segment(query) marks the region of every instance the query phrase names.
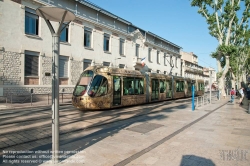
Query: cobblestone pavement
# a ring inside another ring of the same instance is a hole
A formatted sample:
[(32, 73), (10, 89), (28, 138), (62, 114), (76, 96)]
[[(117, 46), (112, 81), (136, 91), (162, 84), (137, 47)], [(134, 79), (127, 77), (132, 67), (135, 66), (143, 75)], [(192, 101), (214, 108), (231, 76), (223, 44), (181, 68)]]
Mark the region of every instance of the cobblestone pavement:
[[(246, 107), (241, 107), (237, 104), (228, 103), (227, 98), (221, 100), (212, 102), (212, 104), (197, 108), (195, 111), (191, 111), (190, 101), (171, 101), (133, 107), (129, 107), (117, 110), (89, 112), (80, 112), (69, 107), (67, 107), (61, 111), (60, 115), (61, 123), (60, 150), (64, 152), (64, 156), (58, 165), (132, 165), (239, 165), (250, 165), (250, 141), (250, 116), (246, 112)], [(38, 108), (33, 110), (31, 115), (28, 111), (21, 112), (15, 109), (13, 114), (7, 115), (0, 111), (0, 117), (8, 117), (2, 122), (4, 127), (0, 130), (1, 134), (0, 141), (8, 144), (1, 149), (3, 155), (8, 151), (30, 150), (34, 152), (40, 150), (51, 150), (51, 120), (44, 120), (51, 116), (49, 110), (43, 110)], [(47, 165), (51, 162), (46, 157), (39, 160), (45, 163), (41, 165)], [(27, 164), (23, 163), (13, 164), (16, 165), (38, 165), (42, 163)], [(85, 127), (96, 125), (94, 129), (83, 130)], [(36, 118), (36, 121), (28, 121), (28, 119)], [(13, 117), (17, 124), (11, 122)], [(17, 119), (23, 116), (27, 117), (23, 119)], [(45, 153), (47, 156), (51, 153)], [(219, 106), (223, 106), (216, 110)], [(150, 114), (146, 113), (154, 112)]]

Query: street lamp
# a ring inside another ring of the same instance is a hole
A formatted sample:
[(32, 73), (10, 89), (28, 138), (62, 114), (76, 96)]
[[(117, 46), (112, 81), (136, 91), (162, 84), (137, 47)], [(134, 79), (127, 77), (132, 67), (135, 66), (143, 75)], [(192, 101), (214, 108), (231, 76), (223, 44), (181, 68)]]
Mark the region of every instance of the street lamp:
[[(52, 76), (53, 74), (52, 81), (52, 159), (54, 164), (59, 162), (59, 154), (59, 66), (60, 44), (60, 35), (62, 31), (71, 21), (75, 19), (75, 15), (71, 12), (65, 9), (56, 7), (41, 7), (36, 9), (36, 14), (44, 19), (46, 23), (49, 28), (52, 35)], [(60, 23), (56, 33), (50, 21), (54, 21)], [(67, 24), (63, 27), (62, 28), (64, 22), (65, 23)]]
[(210, 88), (210, 98), (209, 99), (211, 105), (211, 96), (212, 82), (212, 75), (213, 71), (216, 71), (212, 69), (209, 69), (209, 73), (210, 81), (209, 80)]

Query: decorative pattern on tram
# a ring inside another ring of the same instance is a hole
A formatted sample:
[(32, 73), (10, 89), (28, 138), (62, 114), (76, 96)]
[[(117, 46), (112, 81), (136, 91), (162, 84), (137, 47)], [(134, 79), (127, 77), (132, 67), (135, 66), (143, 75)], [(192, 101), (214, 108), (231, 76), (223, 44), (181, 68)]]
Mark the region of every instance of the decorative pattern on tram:
[[(153, 73), (142, 73), (138, 71), (134, 70), (129, 70), (117, 68), (112, 68), (100, 66), (91, 66), (86, 69), (81, 75), (75, 87), (72, 98), (72, 104), (77, 108), (85, 110), (91, 110), (106, 109), (126, 106), (133, 105), (137, 105), (150, 102), (161, 101), (172, 99), (182, 98), (191, 96), (191, 79), (186, 79), (182, 77), (168, 76), (168, 75)], [(204, 95), (204, 80), (196, 80), (196, 95)]]

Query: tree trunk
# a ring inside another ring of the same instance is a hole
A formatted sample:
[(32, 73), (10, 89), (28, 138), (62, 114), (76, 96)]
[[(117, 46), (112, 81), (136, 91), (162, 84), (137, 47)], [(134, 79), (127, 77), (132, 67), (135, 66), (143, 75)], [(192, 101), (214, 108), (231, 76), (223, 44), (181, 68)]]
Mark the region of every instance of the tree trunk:
[(243, 77), (243, 81), (246, 85), (247, 82), (246, 81), (246, 73), (244, 69), (242, 76)]
[(231, 88), (232, 88), (236, 89), (235, 83), (235, 79), (236, 79), (234, 74), (235, 73), (231, 72), (231, 77), (232, 75), (231, 80)]
[(229, 56), (225, 56), (226, 60), (225, 66), (221, 76), (219, 79), (219, 89), (221, 93), (222, 96), (226, 96), (225, 88), (225, 84), (224, 81), (227, 71), (228, 73), (229, 67)]

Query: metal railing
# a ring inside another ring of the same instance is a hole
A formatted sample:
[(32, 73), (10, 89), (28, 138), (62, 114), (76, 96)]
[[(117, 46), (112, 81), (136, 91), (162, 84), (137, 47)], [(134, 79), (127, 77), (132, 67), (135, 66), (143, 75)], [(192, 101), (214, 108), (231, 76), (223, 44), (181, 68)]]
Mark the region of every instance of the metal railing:
[[(10, 107), (14, 107), (31, 106), (47, 106), (52, 105), (52, 93), (36, 94), (32, 93), (20, 95), (10, 93), (6, 96), (0, 96), (0, 106)], [(63, 92), (59, 93), (59, 104), (62, 104), (71, 103), (72, 95), (72, 93), (68, 93)]]
[[(52, 93), (37, 94), (31, 93), (22, 95), (18, 95), (10, 93), (6, 96), (0, 96), (0, 109), (5, 107), (10, 108), (16, 107), (35, 106), (47, 106), (52, 105)], [(206, 105), (210, 103), (209, 99), (210, 97), (209, 93), (206, 93), (202, 96), (195, 97), (195, 107), (200, 107)], [(71, 104), (72, 94), (73, 93), (66, 93), (62, 92), (60, 93), (59, 94), (59, 104)], [(212, 100), (218, 99), (218, 91), (213, 91), (212, 94)]]
[(201, 96), (195, 97), (195, 107), (199, 107), (209, 104), (214, 100), (215, 102), (215, 100), (219, 100), (218, 91), (213, 91), (211, 97), (211, 102), (210, 100), (210, 96), (209, 92), (204, 94), (205, 95)]

